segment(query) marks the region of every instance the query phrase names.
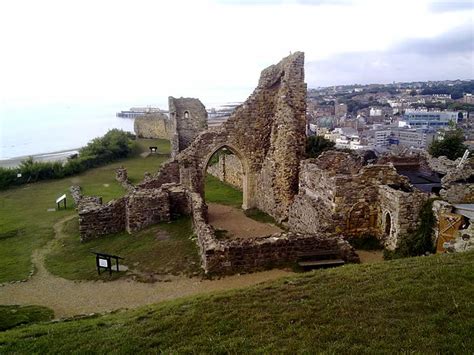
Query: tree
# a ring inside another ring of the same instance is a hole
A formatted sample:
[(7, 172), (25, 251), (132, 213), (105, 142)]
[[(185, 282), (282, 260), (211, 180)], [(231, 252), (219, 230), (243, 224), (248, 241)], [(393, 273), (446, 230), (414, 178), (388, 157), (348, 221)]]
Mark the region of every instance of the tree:
[(463, 143), (464, 139), (462, 130), (458, 129), (453, 129), (455, 130), (446, 131), (444, 135), (444, 140), (439, 140), (433, 141), (429, 148), (429, 152), (433, 157), (445, 156), (450, 159), (454, 160), (462, 156), (467, 148), (467, 146)]
[(327, 139), (322, 136), (311, 136), (307, 138), (306, 145), (306, 153), (307, 157), (311, 158), (315, 158), (319, 156), (322, 152), (330, 149), (334, 147), (335, 143)]

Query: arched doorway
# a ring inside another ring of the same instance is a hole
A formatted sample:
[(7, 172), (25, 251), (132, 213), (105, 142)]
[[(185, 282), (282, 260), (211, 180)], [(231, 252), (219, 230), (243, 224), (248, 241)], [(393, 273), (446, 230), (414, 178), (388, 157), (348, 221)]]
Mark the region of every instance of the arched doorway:
[(248, 166), (240, 153), (234, 148), (226, 144), (215, 148), (207, 158), (204, 166), (203, 177), (203, 187), (204, 197), (206, 201), (213, 200), (213, 202), (226, 203), (226, 198), (229, 205), (238, 205), (243, 209), (248, 209), (253, 207), (249, 198), (249, 179)]

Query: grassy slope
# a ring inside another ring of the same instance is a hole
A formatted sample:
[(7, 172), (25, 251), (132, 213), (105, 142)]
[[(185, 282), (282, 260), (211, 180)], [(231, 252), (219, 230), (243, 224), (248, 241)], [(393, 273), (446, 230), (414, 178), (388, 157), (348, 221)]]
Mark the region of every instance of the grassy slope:
[[(164, 274), (168, 273), (189, 275), (200, 271), (200, 260), (196, 242), (190, 239), (192, 232), (191, 222), (190, 218), (181, 218), (171, 223), (163, 223), (133, 234), (132, 236), (125, 232), (82, 243), (80, 242), (77, 217), (67, 223), (62, 231), (66, 236), (53, 246), (53, 251), (46, 256), (46, 267), (52, 273), (67, 279), (87, 279), (91, 280), (102, 279), (107, 280), (111, 278), (108, 273), (97, 274), (95, 263), (95, 257), (90, 250), (106, 252), (110, 254), (119, 255), (125, 259), (119, 263), (126, 265), (142, 274)], [(157, 240), (157, 236), (160, 231), (167, 233), (169, 238), (165, 240)], [(114, 279), (124, 275), (122, 273), (112, 273)]]
[[(53, 237), (52, 225), (63, 217), (73, 214), (72, 199), (68, 193), (69, 208), (65, 211), (47, 212), (47, 208), (55, 208), (55, 199), (63, 193), (67, 193), (70, 186), (75, 184), (81, 185), (85, 194), (91, 195), (95, 194), (103, 196), (104, 202), (120, 196), (124, 194), (124, 190), (115, 180), (115, 169), (121, 165), (127, 167), (130, 179), (136, 182), (142, 178), (145, 171), (155, 172), (161, 163), (166, 160), (167, 156), (152, 155), (144, 159), (137, 155), (133, 157), (91, 170), (79, 175), (58, 180), (53, 180), (26, 185), (0, 192), (0, 283), (13, 280), (17, 280), (26, 278), (31, 268), (30, 256), (33, 250), (40, 247)], [(149, 145), (156, 145), (161, 152), (169, 152), (169, 142), (162, 140), (139, 140), (137, 154), (141, 151), (147, 151)], [(104, 184), (110, 185), (106, 188)]]
[(0, 352), (84, 352), (88, 351), (103, 352), (113, 351), (128, 352), (244, 352), (285, 353), (326, 351), (350, 353), (355, 352), (385, 353), (398, 351), (431, 353), (438, 352), (468, 353), (474, 349), (474, 252), (461, 254), (405, 259), (376, 264), (351, 265), (335, 269), (322, 270), (242, 290), (163, 303), (141, 309), (93, 318), (47, 325), (31, 325), (0, 333)]
[(207, 173), (205, 183), (205, 198), (206, 202), (218, 203), (220, 204), (229, 205), (234, 207), (241, 208), (242, 204), (242, 192), (238, 190), (229, 184), (221, 182), (220, 180), (213, 176)]
[(52, 320), (54, 316), (54, 311), (46, 307), (40, 306), (24, 306), (12, 305), (6, 306), (0, 305), (0, 331), (12, 328), (19, 325), (28, 324)]

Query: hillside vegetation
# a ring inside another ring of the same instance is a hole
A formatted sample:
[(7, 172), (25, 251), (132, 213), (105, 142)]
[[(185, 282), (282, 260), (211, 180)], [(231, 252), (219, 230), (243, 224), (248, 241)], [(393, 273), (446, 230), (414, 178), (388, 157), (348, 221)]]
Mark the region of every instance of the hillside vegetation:
[(403, 259), (376, 264), (351, 265), (329, 270), (322, 270), (246, 289), (164, 303), (135, 310), (71, 321), (24, 326), (0, 333), (0, 353), (16, 352), (21, 353), (118, 352), (221, 353), (225, 352), (300, 353), (313, 353), (319, 351), (351, 353), (369, 352), (376, 353), (410, 352), (433, 353), (441, 352), (456, 353), (470, 353), (474, 346), (474, 252), (454, 255), (441, 255)]

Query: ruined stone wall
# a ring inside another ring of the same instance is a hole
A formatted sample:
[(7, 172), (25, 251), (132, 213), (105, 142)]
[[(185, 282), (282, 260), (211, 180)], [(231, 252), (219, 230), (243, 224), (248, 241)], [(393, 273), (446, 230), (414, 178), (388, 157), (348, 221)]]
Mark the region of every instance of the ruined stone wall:
[(222, 154), (219, 156), (219, 160), (216, 164), (208, 166), (207, 173), (211, 174), (217, 178), (221, 181), (229, 184), (242, 191), (242, 180), (243, 170), (242, 165), (238, 157), (232, 154), (230, 155), (226, 154)]
[(136, 187), (132, 184), (128, 178), (128, 173), (126, 169), (122, 166), (122, 167), (116, 169), (116, 179), (122, 186), (125, 190), (131, 192), (136, 190)]
[(214, 230), (207, 222), (207, 207), (199, 194), (190, 192), (188, 196), (192, 212), (193, 228), (196, 234), (202, 262), (202, 266), (206, 273), (217, 274), (233, 274), (243, 272), (249, 272), (296, 262), (298, 258), (298, 253), (325, 250), (339, 250), (342, 259), (348, 262), (360, 262), (354, 250), (343, 238), (332, 235), (314, 235), (285, 232), (262, 237), (248, 239), (216, 240)]
[(87, 206), (82, 204), (81, 207), (78, 211), (79, 217), (79, 229), (82, 242), (93, 239), (109, 234), (120, 232), (125, 230), (126, 226), (125, 208), (126, 202), (126, 198), (122, 198), (115, 200), (113, 200), (104, 205), (92, 204)]
[(410, 193), (392, 188), (388, 186), (378, 186), (380, 211), (379, 217), (380, 233), (380, 238), (387, 249), (393, 250), (398, 246), (399, 236), (405, 236), (414, 232), (419, 224), (419, 214), (422, 207), (429, 197), (427, 194), (416, 191)]
[(152, 189), (161, 187), (164, 184), (175, 183), (179, 183), (180, 179), (180, 171), (179, 162), (170, 160), (164, 163), (161, 167), (159, 171), (152, 177), (147, 177), (144, 181), (137, 185), (137, 188), (144, 189)]
[(151, 225), (164, 221), (170, 221), (170, 206), (168, 194), (167, 192), (160, 189), (149, 189), (147, 190), (140, 190), (127, 195), (126, 200), (126, 228), (129, 233), (141, 230)]
[[(304, 81), (304, 55), (300, 51), (263, 71), (257, 88), (244, 104), (237, 108), (230, 118), (216, 130), (202, 132), (187, 149), (176, 156), (180, 170), (180, 183), (196, 192), (203, 193), (205, 168), (211, 156), (220, 148), (227, 147), (241, 160), (244, 172), (244, 180), (242, 184), (244, 208), (257, 207), (280, 221), (287, 219), (289, 207), (298, 188), (298, 170), (299, 162), (304, 153), (306, 120), (305, 116), (306, 100), (306, 85)], [(175, 110), (176, 102), (173, 98), (170, 102), (170, 113)]]
[[(398, 204), (404, 204), (406, 200), (411, 204), (416, 204), (413, 200), (423, 199), (424, 194), (415, 192), (409, 183), (406, 177), (399, 175), (391, 164), (385, 165), (371, 165), (363, 166), (360, 158), (347, 153), (329, 150), (316, 159), (310, 159), (302, 161), (300, 166), (299, 193), (290, 209), (290, 214), (288, 224), (291, 230), (303, 233), (342, 233), (348, 237), (357, 237), (369, 234), (382, 237), (380, 186), (393, 186), (389, 189), (404, 191), (402, 198), (395, 192), (397, 199), (386, 202), (386, 209), (395, 210), (389, 203)], [(411, 226), (411, 217), (404, 216), (411, 207), (405, 206), (402, 212), (396, 210), (397, 216), (402, 215), (401, 220), (406, 221)], [(406, 231), (405, 226), (396, 230)], [(398, 238), (398, 232), (392, 235)]]
[(169, 107), (171, 136), (171, 149), (172, 147), (171, 157), (175, 158), (177, 154), (187, 148), (199, 133), (208, 129), (207, 120), (208, 116), (204, 105), (200, 101), (199, 99), (191, 98), (177, 98), (169, 97)]
[[(442, 181), (442, 189), (440, 192), (440, 196), (451, 204), (460, 203), (474, 203), (474, 158), (470, 158), (465, 163), (458, 167), (451, 168), (443, 178)], [(460, 161), (458, 158), (458, 165)]]
[(134, 121), (134, 131), (137, 137), (141, 138), (166, 139), (170, 139), (171, 135), (171, 126), (170, 119), (163, 113), (148, 113), (137, 117)]

